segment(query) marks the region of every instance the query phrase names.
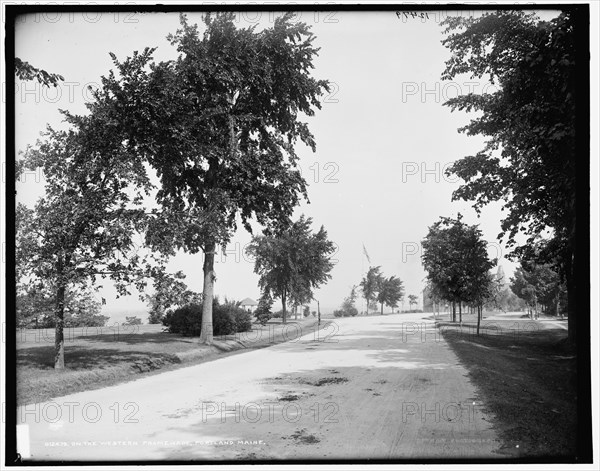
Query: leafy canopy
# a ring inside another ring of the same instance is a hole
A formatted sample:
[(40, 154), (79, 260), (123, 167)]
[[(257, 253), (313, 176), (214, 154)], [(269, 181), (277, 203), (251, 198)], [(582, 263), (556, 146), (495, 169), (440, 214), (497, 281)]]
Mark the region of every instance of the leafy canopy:
[[(471, 78), (486, 79), (496, 86), (494, 93), (460, 95), (445, 102), (453, 110), (481, 113), (460, 130), (469, 135), (481, 135), (487, 138), (486, 146), (478, 153), (461, 159), (448, 169), (448, 174), (455, 174), (466, 182), (453, 193), (453, 199), (473, 200), (477, 211), (490, 202), (502, 200), (507, 214), (502, 223), (502, 235), (507, 235), (509, 246), (516, 246), (515, 237), (519, 231), (529, 236), (527, 245), (550, 228), (557, 243), (548, 247), (557, 252), (563, 251), (573, 238), (575, 225), (575, 43), (572, 14), (566, 10), (550, 21), (540, 21), (532, 12), (503, 10), (484, 14), (481, 18), (457, 17), (444, 20), (446, 37), (442, 42), (452, 53), (441, 78), (451, 80), (461, 74), (469, 74)], [(526, 246), (516, 247), (514, 254), (519, 256)]]
[[(318, 51), (313, 45), (314, 36), (304, 23), (292, 23), (290, 13), (276, 20), (273, 26), (262, 31), (251, 28), (236, 28), (233, 13), (205, 14), (203, 33), (181, 14), (181, 28), (168, 38), (179, 54), (178, 59), (157, 63), (152, 60), (153, 49), (147, 48), (120, 62), (112, 55), (119, 77), (112, 71), (104, 78), (93, 107), (106, 107), (126, 132), (129, 151), (145, 158), (156, 171), (161, 183), (156, 199), (174, 215), (157, 227), (158, 235), (151, 242), (166, 253), (175, 245), (195, 253), (208, 241), (225, 244), (236, 229), (238, 217), (246, 229), (251, 231), (250, 219), (272, 229), (286, 225), (301, 196), (306, 197), (306, 184), (298, 169), (294, 145), (299, 141), (315, 149), (314, 138), (300, 116), (312, 116), (320, 107), (319, 96), (329, 88), (328, 82), (310, 77), (312, 62)], [(191, 217), (179, 217), (182, 211)]]

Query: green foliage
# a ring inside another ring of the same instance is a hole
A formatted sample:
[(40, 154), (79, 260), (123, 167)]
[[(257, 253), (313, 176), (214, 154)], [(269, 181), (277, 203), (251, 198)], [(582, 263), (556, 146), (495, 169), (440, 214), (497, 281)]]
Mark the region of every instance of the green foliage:
[(311, 228), (312, 219), (301, 216), (300, 219), (274, 236), (269, 235), (255, 236), (247, 249), (247, 253), (255, 259), (254, 271), (260, 276), (259, 282), (262, 292), (281, 299), (283, 306), (283, 317), (286, 322), (286, 304), (288, 300), (297, 305), (307, 302), (312, 298), (312, 290), (317, 288), (324, 283), (331, 277), (329, 273), (333, 267), (330, 257), (335, 250), (334, 244), (327, 239), (327, 233), (322, 225), (318, 233), (312, 233)]
[(303, 311), (303, 316), (305, 317), (309, 317), (310, 313), (310, 309), (309, 306), (304, 306)]
[(488, 272), (497, 261), (488, 259), (486, 242), (482, 238), (482, 234), (478, 226), (469, 226), (462, 222), (460, 213), (456, 219), (442, 217), (430, 227), (427, 235), (422, 243), (423, 251), (422, 260), (430, 285), (435, 287), (436, 295), (445, 300), (453, 302), (465, 302), (480, 305), (490, 296), (492, 279)]

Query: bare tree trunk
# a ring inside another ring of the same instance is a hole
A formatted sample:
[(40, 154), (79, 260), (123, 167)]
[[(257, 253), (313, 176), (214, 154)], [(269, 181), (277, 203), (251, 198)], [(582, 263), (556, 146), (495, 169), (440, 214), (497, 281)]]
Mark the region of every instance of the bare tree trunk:
[(285, 288), (282, 292), (282, 297), (281, 295), (283, 309), (282, 314), (283, 323), (286, 324), (287, 320), (286, 305), (286, 291)]
[(55, 317), (56, 322), (55, 331), (55, 350), (54, 369), (64, 369), (65, 365), (64, 356), (64, 308), (65, 288), (61, 273), (59, 276), (59, 286), (57, 291), (57, 295)]
[(456, 322), (456, 305), (454, 301), (452, 301), (452, 322)]
[(568, 254), (566, 258), (566, 271), (567, 304), (568, 340), (572, 345), (576, 345), (576, 284), (574, 267), (575, 263), (574, 259), (576, 254)]
[(480, 333), (480, 325), (482, 314), (482, 308), (479, 304), (477, 307), (477, 335), (481, 334)]
[(381, 315), (383, 315), (383, 308), (384, 306), (382, 301), (381, 306)]
[(462, 302), (459, 301), (458, 305), (459, 307), (459, 322), (462, 326)]
[(555, 306), (556, 306), (556, 318), (557, 316), (557, 319), (560, 314), (560, 290), (558, 294), (557, 294)]
[(318, 324), (320, 327), (321, 321), (321, 316), (320, 307), (320, 303), (321, 302), (317, 301), (317, 306), (318, 306), (317, 310), (318, 314)]
[(213, 340), (213, 310), (214, 284), (215, 277), (214, 270), (214, 264), (215, 242), (211, 241), (206, 243), (204, 250), (205, 256), (203, 267), (204, 278), (203, 291), (203, 303), (200, 338), (200, 343), (205, 344), (212, 344)]

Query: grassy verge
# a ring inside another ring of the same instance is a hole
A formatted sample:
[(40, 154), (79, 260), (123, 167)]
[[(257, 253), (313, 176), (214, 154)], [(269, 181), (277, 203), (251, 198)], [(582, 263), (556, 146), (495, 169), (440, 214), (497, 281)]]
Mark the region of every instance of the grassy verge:
[(316, 319), (310, 318), (297, 321), (289, 321), (284, 325), (279, 322), (270, 322), (265, 326), (254, 324), (252, 331), (231, 336), (215, 337), (214, 346), (199, 345), (198, 339), (162, 332), (162, 326), (137, 326), (125, 330), (114, 327), (65, 330), (65, 370), (57, 371), (53, 369), (54, 348), (53, 330), (30, 330), (17, 332), (17, 401), (19, 405), (46, 401), (50, 399), (81, 391), (100, 388), (136, 379), (147, 374), (153, 374), (214, 359), (224, 355), (249, 349), (262, 348), (316, 331)]
[(494, 427), (503, 443), (502, 452), (512, 457), (564, 457), (574, 456), (577, 425), (576, 414), (576, 369), (575, 356), (566, 342), (567, 331), (538, 323), (539, 328), (531, 328), (532, 324), (520, 329), (514, 329), (514, 321), (496, 322), (498, 329), (489, 329), (478, 336), (474, 333), (473, 324), (463, 324), (463, 329), (451, 328), (445, 324), (440, 326), (442, 334), (468, 370), (470, 378), (478, 388), (489, 411), (495, 416)]

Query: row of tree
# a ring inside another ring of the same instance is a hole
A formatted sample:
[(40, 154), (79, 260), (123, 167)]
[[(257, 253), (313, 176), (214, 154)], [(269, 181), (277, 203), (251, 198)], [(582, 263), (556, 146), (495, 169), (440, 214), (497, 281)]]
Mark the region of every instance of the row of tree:
[(466, 304), (474, 307), (477, 312), (477, 333), (479, 329), (483, 305), (494, 295), (494, 275), (489, 272), (496, 264), (496, 260), (490, 260), (487, 251), (487, 245), (478, 226), (465, 224), (462, 220), (462, 215), (458, 214), (457, 219), (442, 217), (430, 227), (427, 235), (422, 242), (423, 251), (422, 262), (427, 273), (428, 289), (432, 298), (437, 302), (444, 300), (452, 304), (452, 319), (456, 322), (456, 309), (458, 305), (459, 321), (462, 322), (462, 305)]
[(520, 298), (526, 303), (531, 317), (538, 317), (540, 312), (550, 315), (559, 315), (563, 316), (567, 304), (565, 284), (554, 266), (550, 264), (538, 264), (532, 261), (523, 260), (511, 279), (510, 287), (513, 293)]
[[(359, 285), (367, 305), (366, 314), (369, 315), (369, 307), (372, 303), (376, 302), (380, 304), (381, 314), (383, 314), (384, 305), (394, 308), (398, 307), (399, 302), (404, 298), (404, 291), (403, 282), (395, 276), (385, 277), (381, 271), (381, 266), (370, 267)], [(351, 289), (354, 291), (354, 287)]]
[[(528, 264), (548, 265), (564, 279), (567, 296), (569, 341), (576, 343), (577, 294), (576, 276), (581, 276), (579, 267), (588, 242), (578, 243), (577, 236), (583, 218), (576, 217), (577, 165), (585, 172), (589, 149), (589, 138), (576, 139), (576, 123), (579, 115), (582, 123), (588, 124), (584, 117), (589, 103), (576, 87), (576, 75), (587, 76), (589, 57), (585, 48), (577, 50), (578, 41), (584, 44), (588, 41), (585, 29), (587, 25), (577, 8), (567, 8), (550, 21), (542, 21), (534, 13), (523, 10), (503, 10), (486, 13), (479, 17), (449, 17), (442, 22), (447, 36), (442, 43), (452, 52), (441, 78), (452, 80), (469, 73), (471, 79), (485, 80), (496, 86), (493, 93), (459, 95), (444, 104), (451, 109), (478, 113), (470, 122), (458, 130), (469, 135), (481, 135), (487, 139), (484, 148), (477, 153), (458, 160), (447, 171), (448, 177), (460, 177), (465, 182), (453, 193), (453, 199), (472, 201), (477, 212), (490, 202), (502, 201), (506, 217), (502, 220), (500, 237), (506, 236), (508, 246), (512, 248), (511, 256)], [(535, 250), (538, 241), (548, 233), (550, 238), (539, 250)], [(524, 244), (516, 239), (519, 232), (528, 238)], [(579, 185), (585, 201), (588, 185)]]

